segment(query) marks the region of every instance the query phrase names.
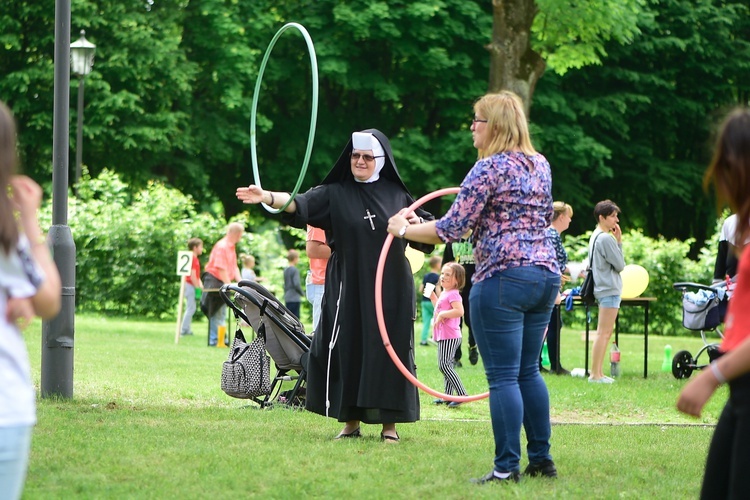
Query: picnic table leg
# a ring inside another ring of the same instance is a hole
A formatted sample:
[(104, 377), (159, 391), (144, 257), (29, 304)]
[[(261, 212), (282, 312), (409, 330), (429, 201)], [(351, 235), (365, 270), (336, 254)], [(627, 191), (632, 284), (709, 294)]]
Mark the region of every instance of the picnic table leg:
[(585, 304), (585, 325), (586, 323), (585, 332), (585, 376), (587, 377), (590, 375), (588, 370), (589, 362), (589, 308), (588, 304)]
[(646, 300), (644, 308), (644, 378), (647, 378), (648, 364), (648, 332), (649, 310), (649, 302)]
[(619, 348), (619, 311), (617, 317), (616, 315), (615, 332), (615, 343), (618, 347)]
[(555, 306), (557, 318), (557, 331), (554, 333), (557, 337), (556, 348), (556, 352), (552, 355), (556, 356), (557, 370), (560, 371), (562, 367), (561, 362), (561, 350), (560, 352), (561, 344), (562, 327), (561, 314), (562, 304), (560, 304)]

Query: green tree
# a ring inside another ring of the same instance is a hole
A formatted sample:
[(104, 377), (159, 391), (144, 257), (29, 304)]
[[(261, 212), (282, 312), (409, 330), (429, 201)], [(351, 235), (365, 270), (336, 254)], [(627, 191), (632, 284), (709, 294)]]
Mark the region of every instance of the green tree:
[[(306, 26), (315, 42), (320, 76), (320, 99), (313, 156), (302, 189), (318, 183), (338, 155), (350, 131), (370, 127), (380, 128), (392, 139), (401, 173), (415, 196), (461, 182), (475, 155), (469, 131), (472, 101), (486, 91), (498, 74), (509, 75), (503, 86), (531, 96), (543, 68), (551, 68), (540, 81), (530, 116), (537, 145), (550, 159), (555, 170), (555, 192), (584, 214), (602, 193), (618, 200), (645, 232), (684, 238), (713, 223), (709, 206), (690, 206), (701, 194), (694, 190), (699, 170), (695, 166), (705, 162), (708, 128), (705, 115), (728, 103), (745, 101), (747, 19), (742, 2), (664, 0), (655, 2), (597, 0), (583, 4), (559, 0), (486, 2), (481, 0), (382, 1), (348, 0), (228, 2), (209, 0), (120, 3), (73, 1), (74, 34), (81, 27), (98, 47), (94, 72), (87, 78), (84, 162), (94, 177), (106, 168), (117, 171), (134, 191), (156, 178), (193, 196), (201, 208), (230, 215), (246, 209), (233, 197), (236, 186), (251, 182), (249, 121), (253, 90), (259, 62), (275, 30), (292, 19)], [(14, 108), (20, 125), (20, 143), (25, 169), (44, 184), (51, 178), (53, 1), (10, 0), (0, 17), (0, 96)], [(297, 177), (307, 141), (311, 110), (310, 65), (302, 38), (291, 30), (280, 39), (270, 59), (259, 97), (257, 141), (264, 187), (289, 190)], [(439, 215), (446, 206), (445, 199), (426, 207)]]
[[(76, 247), (76, 311), (133, 316), (167, 317), (176, 311), (180, 280), (174, 275), (177, 251), (187, 249), (187, 240), (192, 237), (201, 238), (207, 251), (225, 234), (227, 222), (240, 221), (247, 229), (246, 236), (237, 245), (237, 253), (251, 253), (256, 255), (259, 273), (269, 278), (268, 286), (272, 289), (278, 284), (285, 261), (283, 248), (278, 233), (278, 224), (243, 212), (228, 221), (223, 216), (197, 210), (195, 199), (157, 181), (152, 181), (140, 189), (134, 189), (123, 181), (118, 174), (105, 169), (93, 179), (85, 171), (76, 196), (70, 199), (70, 225)], [(51, 204), (46, 204), (42, 211), (42, 221), (51, 222)], [(207, 254), (202, 257), (203, 268), (209, 258)]]
[(6, 0), (0, 13), (0, 98), (12, 108), (18, 122), (19, 144), (22, 163), (28, 173), (43, 183), (46, 178), (51, 182), (52, 160), (52, 131), (53, 89), (54, 3), (49, 0), (41, 2), (28, 2), (24, 0)]
[(621, 43), (630, 42), (638, 32), (637, 21), (641, 8), (641, 0), (594, 0), (583, 2), (568, 0), (494, 0), (493, 5), (493, 26), (491, 42), (487, 46), (490, 56), (489, 91), (508, 89), (517, 93), (524, 101), (528, 110), (531, 106), (534, 91), (547, 66), (561, 74), (571, 68), (578, 68), (591, 64), (599, 64), (606, 54), (605, 43), (611, 39)]
[(538, 143), (553, 165), (555, 196), (572, 203), (582, 216), (575, 219), (573, 231), (590, 228), (594, 221), (588, 215), (596, 202), (605, 198), (614, 199), (624, 210), (624, 227), (643, 229), (646, 234), (683, 239), (696, 237), (695, 252), (713, 226), (716, 217), (713, 202), (701, 189), (701, 178), (710, 157), (712, 127), (730, 107), (747, 100), (750, 63), (750, 43), (747, 36), (748, 12), (745, 3), (708, 1), (662, 0), (649, 3), (652, 13), (642, 17), (641, 29), (643, 34), (628, 45), (607, 44), (608, 57), (601, 66), (592, 66), (568, 72), (564, 76), (548, 75), (540, 82), (532, 117), (538, 128)]
[[(468, 129), (471, 115), (471, 102), (486, 90), (487, 61), (478, 56), (491, 28), (491, 17), (487, 2), (458, 0), (431, 2), (398, 1), (386, 2), (322, 0), (304, 4), (304, 18), (299, 21), (309, 30), (314, 41), (320, 76), (320, 87), (317, 128), (313, 155), (303, 188), (317, 184), (332, 166), (351, 131), (374, 127), (384, 131), (392, 141), (402, 176), (414, 193), (419, 194), (450, 185), (456, 185), (467, 171), (475, 154)], [(307, 140), (311, 108), (310, 69), (303, 41), (293, 30), (279, 40), (269, 61), (259, 99), (258, 136), (260, 171), (265, 188), (290, 190), (298, 173)], [(299, 20), (300, 5), (295, 5), (294, 16), (287, 10), (272, 28), (264, 30), (266, 48), (276, 28), (289, 19)], [(225, 198), (230, 212), (241, 207)], [(249, 161), (241, 170), (249, 173)], [(228, 196), (234, 197), (234, 183)], [(281, 4), (279, 12), (289, 5)]]
[[(190, 107), (193, 79), (197, 69), (179, 48), (183, 32), (184, 2), (165, 0), (157, 2), (129, 2), (75, 0), (72, 4), (74, 37), (81, 28), (87, 29), (87, 38), (98, 46), (93, 72), (86, 77), (85, 121), (84, 130), (85, 151), (84, 162), (94, 174), (111, 167), (141, 185), (154, 177), (174, 178), (186, 172), (174, 168), (175, 153), (191, 154), (194, 144), (189, 133), (191, 124)], [(49, 178), (51, 171), (54, 29), (54, 3), (50, 0), (39, 3), (9, 0), (0, 19), (3, 41), (0, 48), (0, 96), (10, 104), (19, 122), (20, 151), (27, 171), (36, 178)], [(75, 127), (71, 126), (71, 157), (75, 147)], [(71, 106), (71, 123), (75, 123), (75, 106)], [(70, 87), (77, 86), (74, 79)]]
[[(180, 48), (197, 71), (191, 83), (191, 97), (189, 109), (192, 150), (182, 152), (176, 159), (175, 167), (191, 172), (196, 181), (188, 185), (178, 171), (168, 177), (177, 180), (177, 185), (194, 193), (197, 199), (205, 199), (217, 194), (225, 204), (231, 204), (237, 186), (251, 182), (250, 139), (250, 115), (253, 90), (263, 52), (280, 20), (275, 7), (278, 2), (255, 1), (249, 2), (227, 2), (223, 0), (195, 0), (187, 3), (183, 21), (184, 30)], [(266, 118), (261, 117), (262, 127), (267, 128)]]

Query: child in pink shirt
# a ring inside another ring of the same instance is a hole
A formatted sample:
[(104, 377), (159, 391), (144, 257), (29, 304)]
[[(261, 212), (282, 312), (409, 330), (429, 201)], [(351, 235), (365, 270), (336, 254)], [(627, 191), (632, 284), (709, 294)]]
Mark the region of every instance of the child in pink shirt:
[[(465, 268), (456, 262), (449, 262), (442, 267), (440, 278), (442, 290), (439, 297), (433, 292), (430, 298), (435, 306), (435, 313), (433, 319), (433, 339), (438, 343), (438, 358), (439, 368), (445, 379), (445, 394), (463, 396), (467, 394), (460, 378), (454, 368), (454, 360), (456, 351), (461, 343), (461, 324), (460, 320), (464, 313), (463, 303), (460, 291), (465, 284)], [(450, 402), (440, 399), (435, 399), (434, 404), (441, 404), (448, 403), (448, 407), (454, 408), (460, 406), (460, 402)]]

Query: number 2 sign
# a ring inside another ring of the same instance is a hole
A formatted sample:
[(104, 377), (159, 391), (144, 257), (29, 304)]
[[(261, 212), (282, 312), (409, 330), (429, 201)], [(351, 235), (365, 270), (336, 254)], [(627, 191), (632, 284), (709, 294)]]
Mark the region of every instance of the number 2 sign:
[(191, 272), (193, 253), (192, 251), (179, 251), (177, 259), (176, 274), (179, 276), (189, 276)]

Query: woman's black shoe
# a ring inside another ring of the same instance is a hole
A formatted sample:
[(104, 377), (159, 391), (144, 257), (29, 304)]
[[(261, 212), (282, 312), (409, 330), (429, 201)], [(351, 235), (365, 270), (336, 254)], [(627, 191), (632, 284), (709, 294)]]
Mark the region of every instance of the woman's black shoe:
[(557, 478), (557, 473), (555, 465), (553, 461), (549, 460), (544, 461), (536, 464), (529, 464), (524, 471), (524, 475), (531, 477), (539, 476), (539, 475), (550, 478)]
[(478, 361), (478, 351), (476, 346), (473, 346), (469, 348), (469, 360), (472, 365), (476, 365)]
[(500, 478), (495, 475), (493, 470), (486, 475), (480, 478), (471, 479), (471, 482), (476, 484), (499, 483), (508, 483), (512, 482), (517, 483), (520, 481), (521, 476), (518, 471), (513, 472), (506, 478)]

